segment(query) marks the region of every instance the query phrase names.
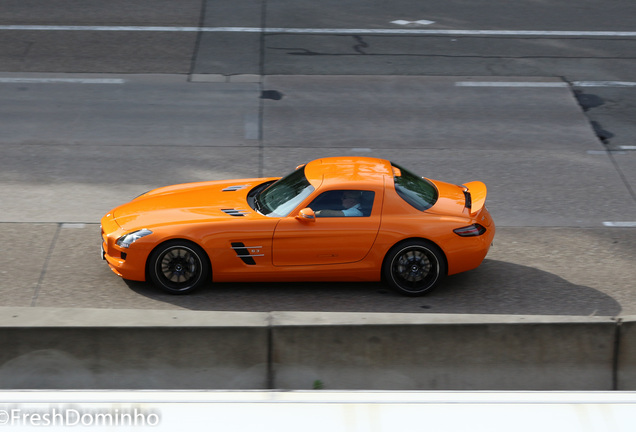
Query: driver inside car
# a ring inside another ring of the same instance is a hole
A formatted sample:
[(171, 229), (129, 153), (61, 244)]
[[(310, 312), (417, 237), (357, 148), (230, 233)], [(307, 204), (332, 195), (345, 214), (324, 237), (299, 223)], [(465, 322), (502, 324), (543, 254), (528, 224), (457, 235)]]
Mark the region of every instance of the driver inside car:
[(362, 192), (358, 191), (344, 191), (341, 196), (342, 210), (331, 210), (329, 209), (319, 210), (315, 212), (317, 217), (337, 217), (350, 216), (359, 217), (363, 216), (363, 212), (361, 210), (361, 196)]

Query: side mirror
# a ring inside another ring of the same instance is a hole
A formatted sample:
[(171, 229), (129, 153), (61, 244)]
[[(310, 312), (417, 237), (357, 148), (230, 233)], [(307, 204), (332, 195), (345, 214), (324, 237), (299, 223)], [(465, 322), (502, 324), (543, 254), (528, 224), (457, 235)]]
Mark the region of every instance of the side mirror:
[(316, 220), (316, 216), (314, 212), (311, 208), (305, 208), (301, 210), (296, 218), (302, 221), (311, 222), (315, 222)]

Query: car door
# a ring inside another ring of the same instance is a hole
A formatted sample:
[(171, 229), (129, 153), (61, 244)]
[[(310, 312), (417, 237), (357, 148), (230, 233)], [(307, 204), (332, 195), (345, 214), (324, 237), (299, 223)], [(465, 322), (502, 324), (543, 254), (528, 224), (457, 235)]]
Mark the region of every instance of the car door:
[[(353, 263), (362, 260), (370, 250), (377, 236), (381, 219), (381, 207), (382, 197), (380, 191), (359, 191), (364, 198), (360, 204), (362, 216), (347, 216), (317, 217), (312, 221), (295, 217), (295, 213), (280, 220), (275, 229), (273, 241), (273, 265), (278, 266), (293, 266)], [(327, 194), (341, 194), (346, 191), (334, 190), (322, 193), (306, 206), (318, 213), (318, 206), (337, 207), (337, 202)]]

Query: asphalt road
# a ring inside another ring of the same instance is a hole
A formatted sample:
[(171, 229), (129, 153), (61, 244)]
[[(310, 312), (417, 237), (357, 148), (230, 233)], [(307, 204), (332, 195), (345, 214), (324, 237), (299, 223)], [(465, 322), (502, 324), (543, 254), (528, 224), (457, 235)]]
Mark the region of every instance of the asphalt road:
[[(12, 1), (0, 4), (0, 304), (7, 306), (274, 311), (278, 310), (595, 315), (636, 315), (636, 150), (636, 58), (636, 4), (629, 1), (534, 2), (460, 1), (335, 2), (277, 1), (241, 3), (226, 1)], [(143, 284), (122, 282), (99, 259), (99, 218), (112, 207), (151, 188), (171, 183), (282, 174), (310, 158), (344, 154), (385, 157), (410, 167), (424, 176), (455, 182), (482, 180), (489, 186), (488, 204), (499, 228), (494, 247), (480, 269), (449, 278), (441, 289), (419, 299), (399, 297), (378, 284), (219, 284), (189, 296), (166, 296)]]

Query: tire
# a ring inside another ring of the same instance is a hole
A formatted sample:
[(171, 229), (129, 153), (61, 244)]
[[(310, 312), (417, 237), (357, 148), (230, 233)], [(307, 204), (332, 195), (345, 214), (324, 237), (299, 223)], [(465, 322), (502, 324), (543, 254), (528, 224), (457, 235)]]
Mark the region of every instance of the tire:
[(208, 258), (204, 251), (198, 246), (189, 242), (177, 240), (165, 243), (156, 248), (151, 254), (148, 261), (148, 275), (154, 285), (172, 294), (183, 294), (191, 292), (207, 282), (210, 272), (210, 266)]
[(384, 279), (389, 286), (402, 294), (409, 296), (420, 296), (434, 289), (446, 275), (446, 262), (442, 251), (432, 243), (422, 240), (408, 240), (393, 247), (387, 254), (384, 261), (382, 272)]

